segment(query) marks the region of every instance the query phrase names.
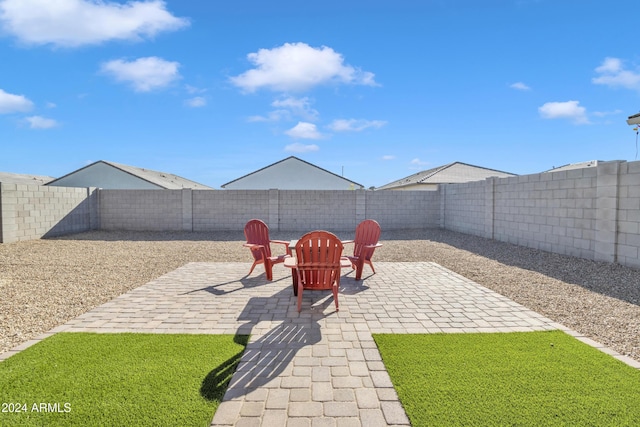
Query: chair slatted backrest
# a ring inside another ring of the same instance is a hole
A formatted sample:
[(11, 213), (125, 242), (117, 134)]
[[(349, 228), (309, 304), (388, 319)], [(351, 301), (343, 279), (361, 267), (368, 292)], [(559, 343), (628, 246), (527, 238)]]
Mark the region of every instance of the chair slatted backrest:
[(338, 237), (331, 233), (326, 231), (314, 231), (306, 234), (300, 238), (296, 245), (297, 268), (299, 275), (299, 279), (302, 283), (304, 288), (311, 289), (330, 289), (339, 277), (340, 273), (340, 260), (342, 253), (343, 245)]
[[(268, 226), (262, 220), (256, 219), (252, 219), (245, 225), (244, 232), (247, 242), (248, 243), (253, 244), (264, 245), (266, 256), (270, 258), (271, 254), (269, 231)], [(262, 259), (261, 251), (252, 250), (251, 252), (256, 260)]]
[(354, 256), (360, 256), (365, 245), (374, 245), (378, 243), (381, 232), (381, 228), (377, 221), (369, 219), (361, 221), (356, 228), (354, 243)]

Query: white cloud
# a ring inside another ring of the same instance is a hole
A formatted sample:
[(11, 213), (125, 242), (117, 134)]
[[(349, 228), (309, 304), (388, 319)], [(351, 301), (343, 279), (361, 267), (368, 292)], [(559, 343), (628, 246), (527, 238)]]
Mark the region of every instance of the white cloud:
[(185, 105), (194, 108), (202, 107), (206, 106), (207, 102), (205, 98), (203, 97), (196, 97), (188, 99), (185, 101)]
[(310, 101), (308, 97), (298, 98), (286, 96), (275, 100), (271, 105), (274, 107), (290, 112), (294, 116), (300, 117), (306, 120), (316, 120), (319, 115), (318, 111), (312, 108), (311, 107), (312, 101)]
[(329, 126), (330, 129), (336, 132), (341, 132), (352, 131), (359, 132), (364, 130), (368, 128), (379, 128), (383, 126), (387, 123), (386, 121), (374, 120), (367, 120), (345, 119), (337, 119), (332, 122)]
[(293, 138), (302, 139), (318, 139), (322, 138), (322, 134), (318, 131), (316, 125), (311, 123), (305, 122), (298, 122), (298, 124), (284, 133), (288, 135)]
[(397, 157), (394, 155), (384, 155), (383, 157), (382, 155), (382, 160), (393, 160)]
[(510, 87), (517, 90), (526, 91), (531, 90), (531, 88), (529, 86), (522, 82), (517, 82), (512, 84), (511, 83)]
[(307, 152), (318, 151), (319, 149), (318, 145), (312, 144), (307, 145), (300, 143), (296, 142), (285, 147), (285, 151), (290, 152), (302, 153)]
[(279, 121), (292, 120), (296, 117), (309, 121), (318, 120), (319, 112), (311, 107), (312, 102), (308, 97), (298, 98), (287, 96), (283, 96), (273, 101), (270, 105), (276, 108), (263, 116), (252, 116), (247, 120), (251, 122), (274, 122)]
[(619, 109), (615, 109), (617, 110), (609, 111), (596, 112), (590, 113), (594, 116), (599, 117), (606, 117), (612, 115), (617, 115), (622, 113), (623, 111)]
[(622, 61), (618, 58), (606, 57), (601, 65), (595, 69), (596, 72), (601, 73), (614, 73), (619, 72), (622, 68)]
[(186, 84), (185, 87), (186, 92), (193, 95), (198, 94), (202, 94), (208, 91), (205, 89), (200, 88), (190, 85)]
[(612, 87), (621, 87), (627, 89), (640, 90), (640, 72), (625, 69), (622, 60), (618, 58), (607, 57), (600, 66), (595, 69), (596, 73), (601, 75), (592, 79), (593, 84), (600, 84)]
[(40, 116), (32, 116), (24, 118), (29, 124), (31, 129), (47, 129), (52, 128), (58, 126), (58, 122), (56, 120), (47, 118)]
[(280, 98), (273, 101), (271, 105), (275, 107), (281, 107), (293, 110), (308, 110), (310, 103), (308, 97), (297, 98), (290, 96), (285, 96)]
[(361, 71), (349, 65), (345, 65), (343, 56), (332, 49), (325, 46), (314, 48), (304, 43), (287, 43), (281, 46), (271, 49), (261, 49), (257, 52), (248, 54), (247, 58), (256, 67), (230, 79), (232, 83), (247, 92), (254, 92), (261, 88), (265, 88), (280, 92), (303, 91), (318, 85), (330, 83), (358, 84), (372, 86), (376, 85), (373, 73)]
[(8, 93), (0, 89), (0, 114), (5, 114), (17, 112), (27, 112), (33, 108), (33, 103), (23, 95), (17, 95)]
[(538, 108), (540, 116), (545, 119), (569, 119), (575, 124), (588, 124), (589, 122), (586, 112), (586, 108), (579, 105), (579, 101), (570, 100), (572, 101), (560, 102), (548, 102)]
[(118, 81), (130, 83), (136, 92), (145, 92), (164, 87), (170, 84), (181, 77), (178, 71), (180, 64), (177, 62), (172, 62), (156, 57), (145, 57), (130, 62), (120, 59), (107, 62), (102, 64), (101, 71), (106, 74), (110, 75)]
[(290, 112), (285, 110), (278, 110), (270, 112), (265, 116), (257, 115), (251, 116), (246, 120), (249, 122), (275, 122), (283, 120), (290, 120), (291, 116)]
[(410, 161), (410, 165), (411, 169), (420, 169), (424, 166), (430, 165), (429, 164), (429, 162), (427, 162), (423, 161), (418, 158), (415, 158)]
[(100, 43), (111, 40), (140, 40), (145, 37), (152, 37), (161, 32), (176, 30), (189, 25), (188, 20), (174, 16), (166, 10), (166, 3), (160, 0), (138, 1), (129, 1), (124, 4), (111, 1), (93, 0), (0, 0), (0, 24), (5, 32), (14, 36), (24, 43), (37, 45), (48, 44), (65, 47), (74, 47)]

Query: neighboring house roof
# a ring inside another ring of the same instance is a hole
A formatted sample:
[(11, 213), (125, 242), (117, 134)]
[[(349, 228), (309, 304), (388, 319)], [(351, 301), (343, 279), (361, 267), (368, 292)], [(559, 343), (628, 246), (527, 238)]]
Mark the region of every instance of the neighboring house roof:
[(604, 161), (595, 160), (590, 161), (575, 163), (553, 168), (549, 170), (543, 172), (543, 173), (563, 171), (591, 167), (597, 167), (598, 163), (602, 163)]
[(426, 184), (461, 183), (482, 180), (491, 177), (511, 177), (517, 175), (509, 173), (472, 165), (460, 162), (456, 162), (419, 172), (376, 188), (376, 190), (381, 190)]
[(638, 113), (634, 115), (628, 117), (627, 121), (628, 125), (636, 125), (640, 123), (640, 113)]
[(362, 189), (362, 185), (293, 156), (291, 156), (224, 184), (220, 187), (228, 189), (316, 189), (320, 190), (339, 189)]
[(111, 173), (121, 174), (124, 177), (134, 177), (148, 184), (145, 188), (172, 189), (181, 189), (185, 188), (196, 189), (214, 189), (204, 185), (170, 173), (156, 171), (148, 169), (101, 160), (100, 160), (47, 183), (47, 185), (62, 185), (74, 175), (80, 176), (82, 172), (82, 178), (79, 178), (83, 187), (120, 188), (125, 187), (110, 186), (109, 182), (105, 182), (105, 178), (91, 177), (91, 170), (94, 169), (107, 167)]
[(6, 183), (19, 184), (28, 184), (43, 185), (55, 179), (49, 176), (45, 176), (25, 174), (8, 173), (4, 172), (0, 172), (0, 182)]

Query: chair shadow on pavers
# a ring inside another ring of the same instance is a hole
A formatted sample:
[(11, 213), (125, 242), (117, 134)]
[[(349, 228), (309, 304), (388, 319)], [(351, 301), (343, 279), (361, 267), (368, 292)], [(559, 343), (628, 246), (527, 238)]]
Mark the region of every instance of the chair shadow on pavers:
[[(245, 277), (228, 281), (223, 283), (218, 283), (202, 288), (196, 289), (183, 293), (182, 295), (190, 294), (205, 291), (215, 295), (223, 295), (238, 291), (264, 286), (274, 282), (279, 282), (290, 278), (285, 277), (273, 280), (272, 282), (267, 281), (263, 272), (261, 275), (249, 278)], [(240, 288), (236, 285), (240, 283)]]
[[(241, 351), (218, 366), (210, 372), (207, 375), (202, 382), (200, 390), (200, 395), (205, 399), (209, 401), (222, 401), (224, 394), (231, 379), (235, 371), (236, 366), (240, 362), (243, 352)], [(248, 340), (248, 336), (236, 335), (233, 341), (246, 347)]]
[(275, 380), (288, 369), (292, 369), (293, 360), (297, 353), (306, 346), (310, 346), (321, 341), (321, 330), (317, 322), (303, 324), (284, 322), (248, 344), (226, 392), (223, 400), (232, 400), (246, 395), (263, 387), (268, 387), (268, 384)]
[[(368, 276), (363, 279), (355, 281), (354, 276), (349, 276), (343, 275), (342, 279), (340, 284), (339, 293), (345, 295), (355, 295), (362, 292), (369, 290), (371, 288), (365, 283)], [(354, 269), (353, 275), (355, 275), (355, 271)]]
[[(236, 315), (236, 341), (248, 340), (243, 353), (214, 368), (202, 381), (200, 393), (205, 399), (216, 398), (220, 384), (224, 383), (233, 367), (238, 363), (222, 400), (226, 401), (240, 398), (260, 388), (266, 387), (289, 369), (293, 369), (293, 360), (303, 348), (319, 343), (323, 340), (321, 325), (325, 319), (339, 315), (332, 309), (334, 305), (332, 291), (322, 291), (308, 292), (304, 294), (304, 311), (298, 313), (289, 275), (275, 278), (271, 283), (262, 275), (254, 277), (241, 277), (223, 282), (210, 281), (206, 286), (183, 293), (182, 295), (202, 293), (208, 294), (215, 298), (231, 294), (242, 298), (242, 293), (236, 291), (263, 292), (261, 296), (251, 296), (239, 307), (240, 313)], [(357, 281), (343, 274), (340, 291), (346, 295), (354, 295), (369, 289), (365, 281)], [(270, 295), (265, 295), (264, 291), (270, 292), (263, 286), (275, 286), (280, 288)], [(345, 309), (350, 305), (345, 301)]]
[[(301, 318), (296, 310), (295, 300), (291, 288), (287, 287), (270, 297), (251, 297), (237, 320), (248, 322), (238, 327), (238, 335), (252, 335), (224, 397), (224, 401), (239, 398), (262, 387), (275, 380), (288, 369), (292, 369), (292, 362), (297, 353), (302, 349), (320, 342), (322, 338), (321, 328), (318, 321), (336, 314), (336, 312), (323, 313), (332, 303), (332, 298), (325, 296), (315, 303), (312, 316)], [(256, 327), (262, 322), (280, 322), (274, 327), (263, 333)]]
[[(337, 311), (326, 311), (334, 306), (331, 290), (304, 293), (305, 307), (301, 314), (297, 312), (296, 300), (291, 287), (288, 286), (270, 297), (251, 297), (237, 320), (247, 322), (239, 327), (237, 333), (243, 335), (252, 335), (258, 329), (261, 322), (281, 322), (274, 327), (250, 340), (225, 395), (224, 400), (239, 398), (255, 390), (266, 386), (288, 369), (293, 369), (293, 358), (304, 348), (322, 342), (321, 321), (333, 316), (339, 316)], [(370, 288), (361, 281), (357, 282), (352, 278), (347, 278), (341, 284), (340, 291), (347, 295), (354, 295)], [(314, 363), (311, 357), (308, 363)]]

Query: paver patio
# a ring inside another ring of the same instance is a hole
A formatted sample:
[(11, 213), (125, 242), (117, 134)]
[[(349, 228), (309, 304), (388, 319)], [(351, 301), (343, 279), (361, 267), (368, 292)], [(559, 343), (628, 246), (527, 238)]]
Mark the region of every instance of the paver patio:
[(372, 337), (372, 333), (498, 332), (567, 329), (551, 320), (434, 263), (424, 262), (392, 263), (379, 262), (374, 276), (366, 267), (362, 281), (354, 281), (354, 272), (344, 271), (339, 295), (340, 311), (336, 313), (331, 292), (304, 292), (302, 312), (298, 314), (291, 286), (291, 271), (281, 266), (274, 267), (274, 280), (267, 283), (263, 270), (258, 269), (248, 278), (249, 263), (190, 263), (92, 310), (51, 331), (186, 333), (221, 334), (251, 334), (251, 338), (225, 396), (212, 421), (212, 425), (365, 426), (409, 425), (409, 421), (398, 399)]

